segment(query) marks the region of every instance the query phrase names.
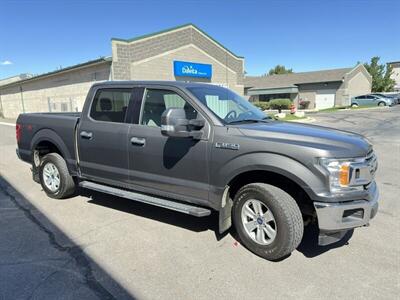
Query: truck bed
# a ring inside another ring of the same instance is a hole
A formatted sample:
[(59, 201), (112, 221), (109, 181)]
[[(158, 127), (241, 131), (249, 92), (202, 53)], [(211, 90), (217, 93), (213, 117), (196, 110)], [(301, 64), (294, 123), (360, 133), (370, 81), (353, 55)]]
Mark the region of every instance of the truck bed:
[(20, 126), (20, 137), (18, 141), (18, 149), (20, 158), (28, 163), (32, 163), (32, 150), (34, 146), (40, 143), (42, 139), (53, 141), (65, 158), (69, 168), (75, 168), (76, 163), (75, 144), (75, 129), (81, 115), (80, 113), (68, 112), (66, 113), (28, 113), (20, 115), (17, 120), (17, 126)]

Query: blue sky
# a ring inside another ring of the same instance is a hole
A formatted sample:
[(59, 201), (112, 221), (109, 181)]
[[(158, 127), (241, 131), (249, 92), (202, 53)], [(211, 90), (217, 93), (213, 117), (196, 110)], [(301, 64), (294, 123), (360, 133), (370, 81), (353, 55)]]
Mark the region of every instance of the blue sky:
[(298, 72), (305, 71), (353, 66), (358, 61), (367, 61), (373, 56), (380, 56), (383, 62), (400, 60), (400, 1), (379, 0), (309, 1), (241, 1), (237, 0), (199, 1), (91, 1), (87, 0), (55, 1), (14, 1), (2, 0), (0, 4), (0, 78), (27, 72), (37, 74), (53, 70), (111, 54), (111, 37), (129, 38), (192, 22), (235, 53), (245, 57), (245, 70), (252, 75), (262, 74), (277, 64), (282, 64)]

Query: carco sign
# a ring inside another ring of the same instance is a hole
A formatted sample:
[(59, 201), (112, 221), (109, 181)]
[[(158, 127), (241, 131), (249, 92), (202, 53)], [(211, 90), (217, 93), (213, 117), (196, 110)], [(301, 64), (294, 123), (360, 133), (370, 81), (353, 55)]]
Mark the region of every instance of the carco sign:
[(207, 78), (211, 78), (212, 76), (212, 65), (199, 63), (180, 61), (174, 61), (174, 75), (177, 76), (190, 77)]

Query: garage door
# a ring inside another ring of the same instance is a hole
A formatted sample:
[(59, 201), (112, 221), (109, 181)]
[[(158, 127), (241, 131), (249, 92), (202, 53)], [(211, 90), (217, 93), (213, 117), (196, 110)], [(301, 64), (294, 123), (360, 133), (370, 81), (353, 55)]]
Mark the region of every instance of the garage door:
[(324, 91), (317, 91), (316, 96), (316, 108), (318, 109), (322, 109), (334, 107), (335, 103), (335, 91), (331, 90), (328, 90)]

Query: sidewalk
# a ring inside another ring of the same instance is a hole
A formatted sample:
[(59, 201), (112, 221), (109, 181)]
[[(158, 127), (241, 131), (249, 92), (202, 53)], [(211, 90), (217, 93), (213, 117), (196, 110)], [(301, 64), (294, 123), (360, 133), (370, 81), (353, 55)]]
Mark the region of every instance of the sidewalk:
[(14, 126), (16, 122), (16, 119), (4, 118), (0, 118), (0, 124), (5, 125), (7, 125)]

